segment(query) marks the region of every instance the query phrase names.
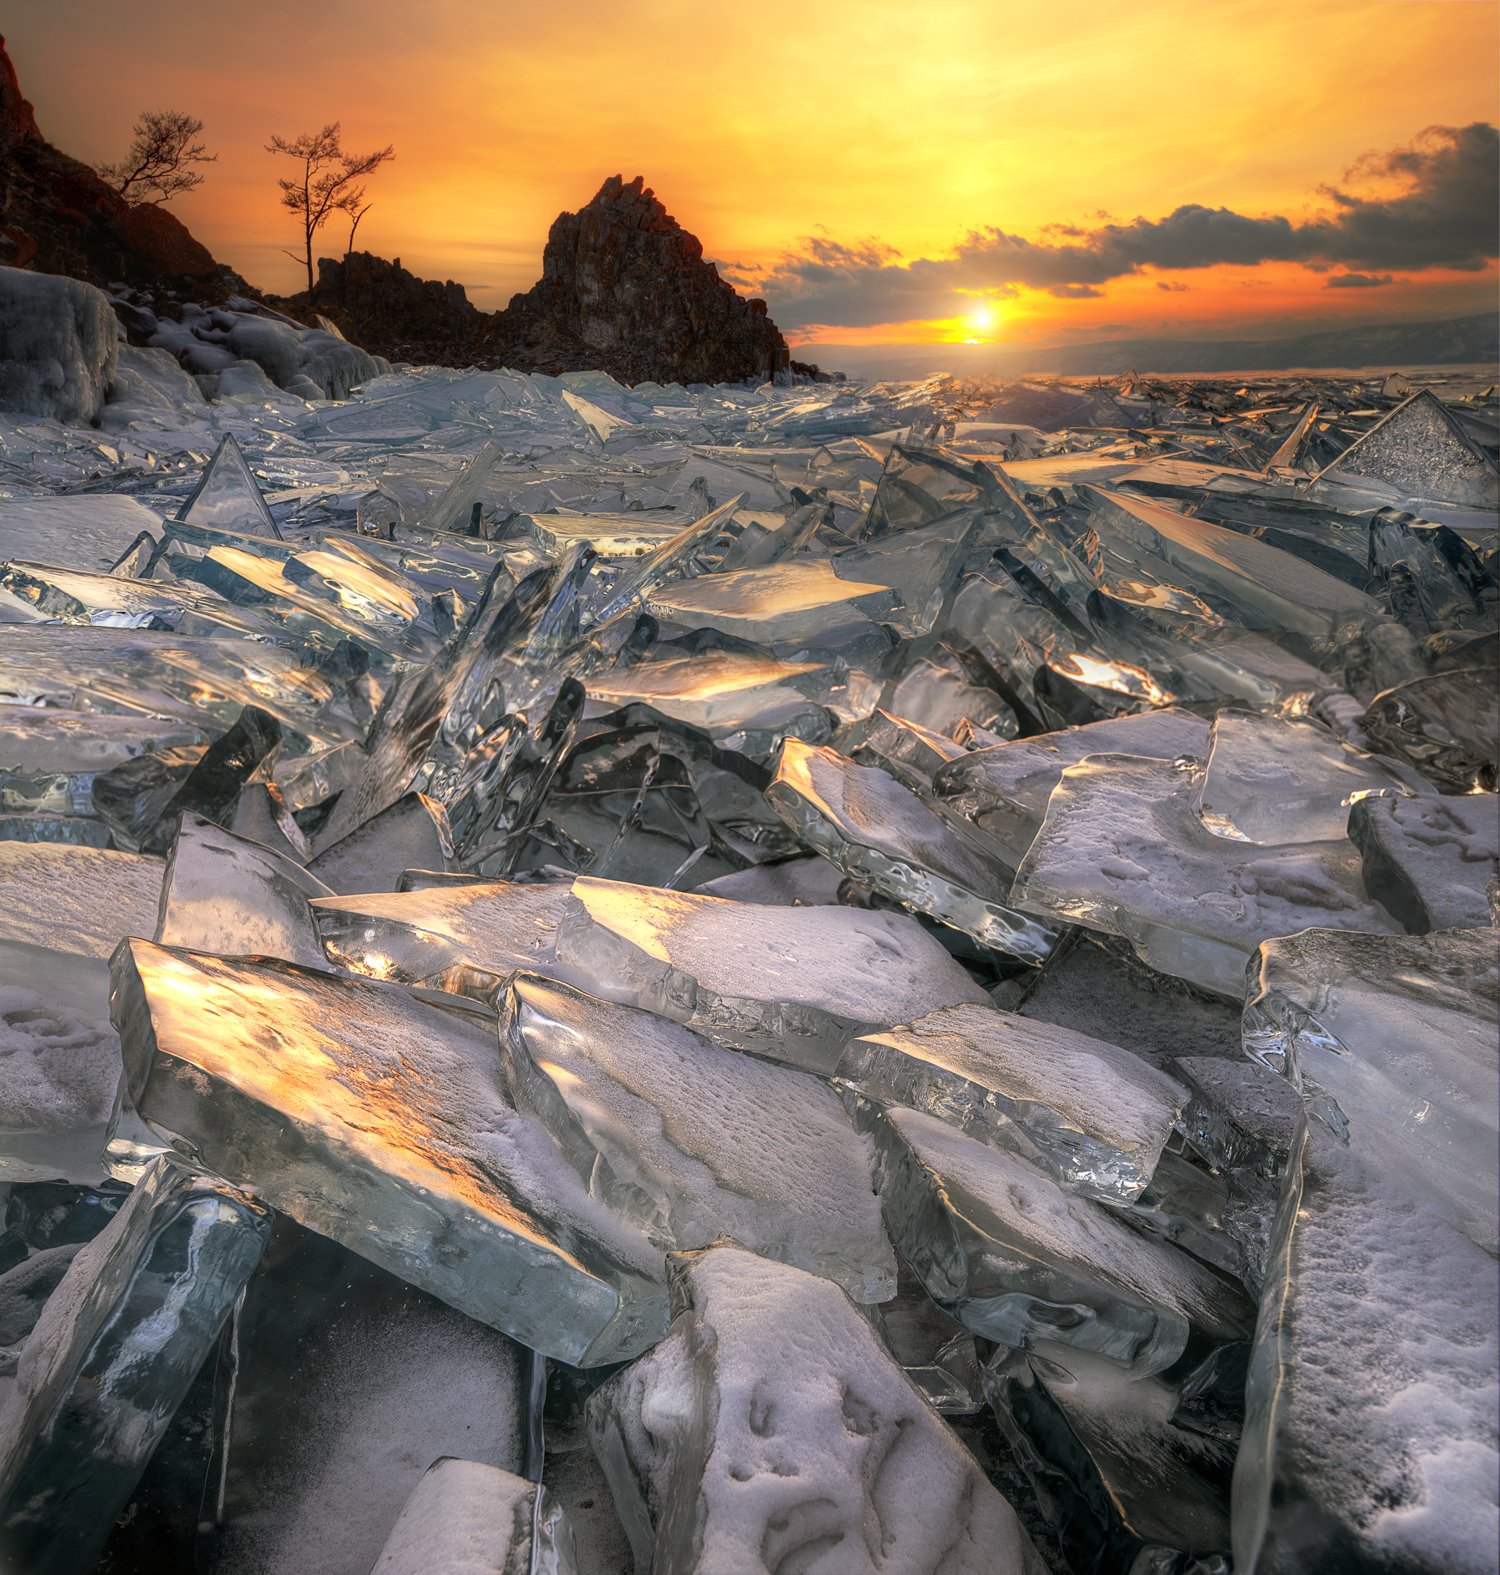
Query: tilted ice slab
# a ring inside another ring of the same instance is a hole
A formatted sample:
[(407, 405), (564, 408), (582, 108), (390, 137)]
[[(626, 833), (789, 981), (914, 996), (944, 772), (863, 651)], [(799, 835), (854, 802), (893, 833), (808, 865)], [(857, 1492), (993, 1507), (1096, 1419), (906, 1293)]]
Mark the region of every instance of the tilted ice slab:
[(429, 886), (416, 890), (327, 897), (313, 901), (312, 911), (328, 955), (342, 965), (370, 977), (436, 985), (451, 968), (468, 968), (501, 980), (518, 969), (545, 970), (552, 957), (558, 925), (570, 902), (570, 882), (524, 883), (477, 881)]
[(1109, 1201), (1129, 1202), (1145, 1188), (1189, 1095), (1186, 1088), (1130, 1051), (1067, 1028), (976, 1004), (944, 1008), (911, 1023), (851, 1040), (834, 1073), (873, 1098), (928, 1112), (980, 1141), (1020, 1152), (1072, 1190)]
[(91, 572), (107, 573), (145, 531), (160, 536), (162, 521), (158, 514), (133, 497), (106, 493), (61, 497), (0, 498), (0, 559), (25, 558)]
[(1117, 752), (1164, 760), (1207, 755), (1209, 724), (1189, 713), (1168, 709), (1141, 713), (1014, 741), (974, 752), (939, 769), (934, 778), (934, 792), (970, 818), (1003, 850), (1013, 869), (1019, 866), (1046, 814), (1048, 800), (1066, 768), (1093, 754)]
[(877, 1175), (888, 1230), (898, 1250), (939, 1305), (979, 1336), (1022, 1347), (1037, 1338), (1052, 1339), (1103, 1355), (1140, 1375), (1163, 1371), (1182, 1355), (1194, 1329), (1220, 1341), (1245, 1337), (1250, 1307), (1227, 1283), (1177, 1248), (1141, 1236), (1096, 1202), (1065, 1190), (1046, 1174), (1015, 1155), (969, 1138), (927, 1113), (891, 1106), (870, 1118), (880, 1151)]
[(152, 933), (161, 944), (223, 955), (273, 957), (308, 966), (325, 967), (328, 963), (311, 917), (309, 900), (328, 894), (328, 888), (292, 860), (188, 812), (183, 817), (168, 858), (158, 928)]
[(370, 1575), (540, 1575), (579, 1575), (573, 1533), (565, 1514), (545, 1486), (477, 1461), (447, 1457), (433, 1463), (410, 1495)]
[(988, 1000), (966, 972), (912, 920), (894, 914), (837, 907), (779, 908), (581, 877), (573, 883), (573, 903), (559, 927), (555, 952), (557, 974), (591, 992), (673, 1018), (721, 1043), (820, 1073), (831, 1071), (846, 1039), (858, 1028), (910, 1020), (940, 1006)]
[(646, 609), (660, 619), (690, 628), (711, 628), (762, 644), (815, 639), (821, 632), (855, 621), (890, 617), (898, 603), (895, 594), (883, 585), (840, 578), (826, 559), (803, 559), (674, 581), (649, 595)]
[(1195, 775), (1168, 762), (1123, 755), (1097, 755), (1068, 768), (1049, 802), (1046, 819), (1020, 869), (1011, 897), (1018, 907), (1056, 921), (1069, 921), (1129, 940), (1148, 965), (1225, 996), (1239, 996), (1246, 962), (1260, 941), (1316, 925), (1389, 933), (1397, 926), (1364, 892), (1357, 851), (1347, 842), (1259, 846), (1212, 835), (1194, 811)]
[(1352, 805), (1372, 794), (1430, 794), (1430, 788), (1414, 773), (1356, 750), (1311, 720), (1255, 715), (1225, 710), (1216, 715), (1211, 731), (1209, 756), (1199, 784), (1197, 808), (1203, 824), (1217, 835), (1258, 844), (1291, 844), (1338, 840), (1344, 837)]
[(722, 1575), (754, 1568), (834, 1575), (1037, 1575), (1045, 1569), (1011, 1508), (881, 1345), (874, 1331), (835, 1285), (799, 1270), (724, 1245), (685, 1259), (676, 1278), (678, 1313), (664, 1342), (597, 1390), (588, 1405), (589, 1430), (641, 1569)]
[(452, 834), (443, 805), (419, 792), (406, 793), (335, 842), (321, 845), (309, 869), (334, 892), (365, 892), (394, 891), (402, 874), (408, 869), (445, 870), (452, 855)]
[(1493, 895), (1500, 872), (1500, 800), (1493, 792), (1413, 798), (1370, 798), (1356, 803), (1349, 817), (1348, 834), (1361, 852), (1365, 889), (1412, 933), (1424, 934), (1434, 930), (1482, 926), (1494, 922)]
[(28, 1338), (19, 1360), (16, 1387), (0, 1417), (0, 1563), (7, 1569), (61, 1575), (92, 1567), (114, 1523), (261, 1255), (271, 1222), (264, 1205), (214, 1177), (197, 1174), (164, 1157), (153, 1164), (102, 1234), (78, 1253)]
[(811, 702), (790, 684), (790, 680), (818, 670), (816, 663), (783, 663), (765, 655), (709, 650), (694, 654), (641, 662), (595, 675), (588, 680), (589, 698), (615, 707), (641, 702), (670, 717), (716, 734), (749, 726), (769, 728), (811, 708)]
[(809, 1075), (711, 1044), (678, 1023), (525, 974), (511, 984), (502, 1010), (501, 1047), (516, 1105), (544, 1125), (596, 1197), (669, 1249), (703, 1248), (720, 1237), (834, 1280), (859, 1302), (880, 1302), (895, 1294), (896, 1269), (872, 1183), (873, 1143), (855, 1131), (836, 1094)]
[(507, 1104), (489, 1016), (435, 1006), (394, 985), (344, 978), (282, 963), (233, 961), (132, 941), (115, 956), (114, 1012), (124, 1045), (130, 1100), (151, 1126), (293, 1217), (534, 1348), (579, 1366), (624, 1359), (658, 1337), (665, 1312), (658, 1253), (589, 1197), (543, 1131)]
[(886, 896), (963, 931), (993, 949), (1034, 962), (1045, 960), (1057, 942), (1057, 930), (1007, 906), (999, 898), (1008, 890), (1011, 872), (968, 842), (908, 788), (881, 769), (855, 764), (829, 748), (809, 746), (788, 736), (766, 798), (807, 845), (852, 876)]
[(1234, 1551), (1236, 1569), (1353, 1568), (1466, 1575), (1492, 1570), (1500, 1527), (1494, 1487), (1500, 1464), (1500, 1342), (1494, 1319), (1496, 959), (1492, 932), (1462, 932), (1394, 938), (1311, 931), (1263, 947), (1246, 1014), (1246, 1049), (1300, 1079), (1312, 1102), (1284, 1179), (1247, 1391), (1248, 1412), (1234, 1480)]

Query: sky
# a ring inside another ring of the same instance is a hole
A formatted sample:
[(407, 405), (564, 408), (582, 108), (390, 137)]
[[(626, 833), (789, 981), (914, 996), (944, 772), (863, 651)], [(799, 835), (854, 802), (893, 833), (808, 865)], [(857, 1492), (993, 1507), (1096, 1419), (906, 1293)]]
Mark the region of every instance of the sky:
[[(925, 0), (763, 0), (751, 7), (704, 0), (531, 0), (261, 0), (247, 11), (190, 0), (0, 0), (0, 26), (45, 136), (89, 163), (119, 158), (142, 109), (178, 109), (199, 117), (218, 160), (173, 210), (216, 255), (264, 290), (297, 289), (295, 219), (278, 206), (278, 160), (264, 144), (339, 121), (350, 152), (395, 144), (396, 158), (373, 176), (357, 243), (428, 277), (457, 279), (486, 310), (535, 282), (550, 221), (587, 201), (608, 174), (642, 175), (738, 289), (763, 296), (792, 344), (1059, 343), (1129, 337), (1265, 338), (1338, 326), (1458, 316), (1495, 309), (1500, 157), (1500, 0)], [(328, 256), (346, 245), (340, 227), (324, 232)]]

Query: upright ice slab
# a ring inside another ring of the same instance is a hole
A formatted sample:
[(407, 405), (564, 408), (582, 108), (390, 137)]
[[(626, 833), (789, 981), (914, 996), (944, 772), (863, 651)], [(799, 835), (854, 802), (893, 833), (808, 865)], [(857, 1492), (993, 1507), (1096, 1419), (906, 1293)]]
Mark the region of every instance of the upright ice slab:
[(1500, 1351), (1493, 1315), (1496, 1196), (1500, 1185), (1495, 1109), (1496, 959), (1492, 931), (1450, 931), (1423, 937), (1383, 937), (1312, 930), (1262, 946), (1246, 1010), (1246, 1049), (1299, 1082), (1308, 1106), (1284, 1181), (1248, 1387), (1248, 1414), (1233, 1487), (1235, 1568), (1256, 1571), (1333, 1567), (1459, 1575), (1491, 1569), (1500, 1525), (1495, 1502)]
[(904, 1025), (852, 1039), (839, 1061), (834, 1075), (874, 1099), (923, 1111), (983, 1142), (1021, 1153), (1072, 1190), (1107, 1201), (1129, 1202), (1143, 1191), (1190, 1095), (1185, 1087), (1132, 1052), (1072, 1030), (985, 1006), (961, 1005), (942, 1009)]
[(676, 1019), (719, 1042), (817, 1072), (830, 1072), (852, 1031), (871, 1024), (908, 1021), (940, 1006), (987, 1000), (965, 972), (909, 918), (837, 907), (775, 908), (581, 877), (573, 886), (574, 904), (559, 926), (555, 956), (559, 975), (594, 993)]
[(65, 1575), (91, 1567), (130, 1492), (261, 1255), (271, 1220), (265, 1206), (225, 1183), (162, 1158), (151, 1167), (103, 1233), (78, 1253), (23, 1349), (15, 1391), (0, 1418), (0, 1548), (6, 1568)]
[(273, 519), (233, 433), (226, 433), (193, 492), (178, 512), (177, 520), (189, 528), (202, 526), (218, 530), (228, 530), (281, 540), (283, 534)]
[(297, 1219), (532, 1347), (581, 1366), (633, 1355), (659, 1334), (665, 1312), (657, 1258), (645, 1240), (592, 1201), (543, 1132), (504, 1101), (492, 1024), (487, 1015), (431, 1004), (394, 985), (345, 978), (275, 962), (238, 962), (132, 941), (115, 958), (114, 1016), (125, 1044), (130, 1101), (148, 1124)]
[(642, 1571), (727, 1572), (753, 1565), (820, 1575), (902, 1570), (957, 1575), (1041, 1575), (1043, 1566), (1011, 1509), (880, 1344), (877, 1336), (837, 1287), (822, 1279), (726, 1245), (685, 1258), (676, 1278), (677, 1314), (666, 1340), (596, 1392), (589, 1402), (590, 1431)]
[(834, 1280), (858, 1303), (880, 1302), (894, 1294), (896, 1270), (872, 1184), (873, 1144), (853, 1127), (835, 1093), (801, 1072), (714, 1045), (672, 1021), (524, 973), (514, 980), (504, 1002), (500, 1036), (509, 1085), (518, 1106), (546, 1127), (594, 1196), (670, 1250), (705, 1247), (720, 1237)]

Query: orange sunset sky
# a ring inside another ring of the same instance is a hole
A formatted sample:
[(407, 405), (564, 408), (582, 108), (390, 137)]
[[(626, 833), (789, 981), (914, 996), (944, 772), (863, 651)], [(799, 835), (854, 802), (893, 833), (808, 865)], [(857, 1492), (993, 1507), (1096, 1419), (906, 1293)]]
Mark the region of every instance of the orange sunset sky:
[[(265, 290), (296, 289), (294, 221), (279, 208), (269, 139), (341, 120), (350, 151), (394, 143), (398, 158), (374, 177), (358, 243), (429, 277), (458, 279), (486, 310), (533, 283), (550, 220), (588, 199), (608, 173), (642, 174), (737, 287), (763, 295), (792, 343), (1063, 342), (1072, 337), (1259, 337), (1357, 323), (1448, 317), (1495, 309), (1500, 7), (1494, 0), (977, 0), (761, 0), (583, 0), (527, 5), (459, 0), (271, 0), (225, 9), (202, 0), (33, 0), (0, 6), (3, 32), (45, 135), (88, 162), (120, 156), (139, 110), (172, 107), (198, 116), (220, 161), (174, 210), (215, 253)], [(341, 252), (345, 232), (330, 228), (323, 252)]]

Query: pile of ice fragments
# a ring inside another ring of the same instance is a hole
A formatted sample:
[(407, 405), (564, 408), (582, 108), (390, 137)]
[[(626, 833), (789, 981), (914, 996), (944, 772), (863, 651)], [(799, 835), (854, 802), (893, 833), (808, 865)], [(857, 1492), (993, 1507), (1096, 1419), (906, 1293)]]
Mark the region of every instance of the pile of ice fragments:
[(1494, 392), (1362, 382), (624, 389), (604, 377), (403, 371), (334, 404), (251, 387), (213, 401), (117, 397), (103, 429), (0, 420), (0, 1568), (29, 1572), (456, 1572), (1174, 1575), (1492, 1569), (1496, 1538), (1496, 436)]

